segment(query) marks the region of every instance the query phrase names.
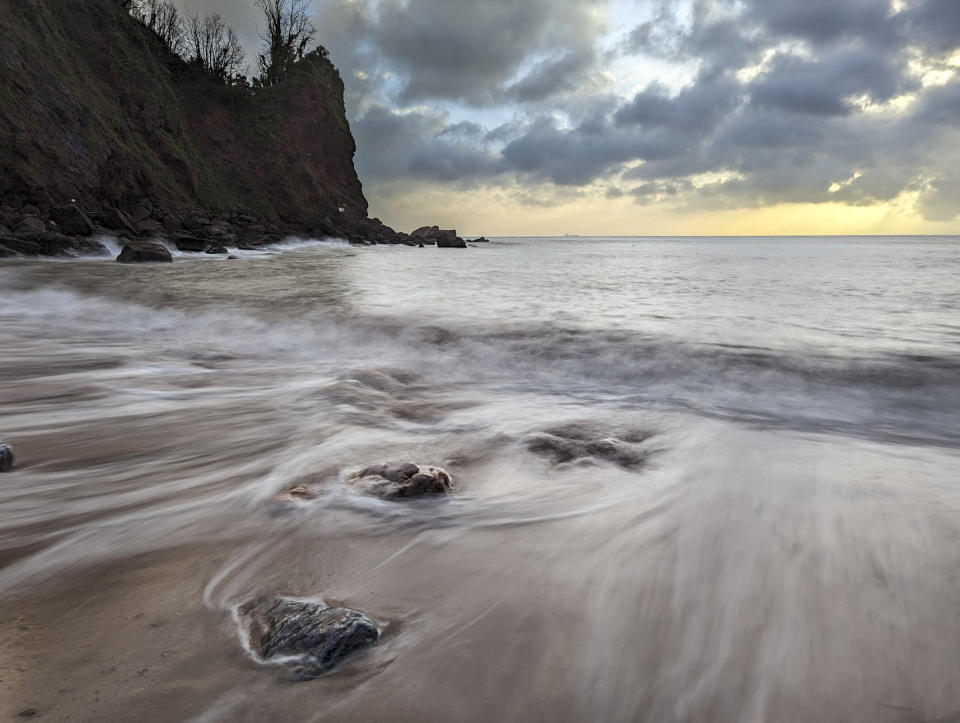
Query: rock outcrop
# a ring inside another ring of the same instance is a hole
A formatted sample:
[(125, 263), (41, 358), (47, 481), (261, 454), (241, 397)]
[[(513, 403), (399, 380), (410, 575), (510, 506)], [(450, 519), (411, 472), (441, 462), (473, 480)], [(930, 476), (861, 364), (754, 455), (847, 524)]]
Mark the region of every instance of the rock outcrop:
[(264, 661), (277, 657), (294, 657), (298, 659), (295, 675), (301, 679), (315, 678), (335, 668), (351, 655), (376, 644), (379, 638), (379, 630), (370, 618), (356, 610), (282, 598), (256, 600), (240, 607), (239, 613), (247, 628), (251, 647)]
[(466, 248), (467, 244), (463, 239), (457, 236), (456, 230), (443, 230), (436, 226), (425, 226), (415, 230), (410, 234), (410, 238), (418, 243), (430, 245), (435, 245), (439, 248)]
[(383, 464), (365, 468), (348, 475), (347, 482), (361, 491), (385, 499), (396, 499), (449, 493), (453, 488), (453, 480), (450, 474), (441, 468), (407, 463), (400, 464)]
[(53, 207), (50, 213), (51, 220), (55, 222), (62, 233), (72, 236), (88, 236), (94, 233), (94, 225), (86, 214), (74, 203)]
[(126, 243), (116, 260), (120, 263), (172, 263), (172, 256), (169, 250), (161, 244), (153, 242), (140, 240)]
[[(93, 0), (83, 2), (0, 0), (0, 206), (0, 225), (13, 229), (3, 216), (34, 217), (23, 230), (35, 234), (53, 230), (70, 237), (92, 235), (98, 225), (130, 236), (169, 230), (187, 216), (209, 213), (226, 216), (243, 213), (256, 220), (301, 233), (318, 230), (324, 217), (337, 217), (345, 224), (366, 217), (367, 205), (353, 163), (355, 144), (344, 111), (342, 77), (322, 52), (309, 53), (279, 84), (253, 93), (244, 88), (224, 86), (168, 51), (158, 37), (131, 17), (117, 0)], [(48, 229), (41, 219), (52, 219), (58, 226)]]

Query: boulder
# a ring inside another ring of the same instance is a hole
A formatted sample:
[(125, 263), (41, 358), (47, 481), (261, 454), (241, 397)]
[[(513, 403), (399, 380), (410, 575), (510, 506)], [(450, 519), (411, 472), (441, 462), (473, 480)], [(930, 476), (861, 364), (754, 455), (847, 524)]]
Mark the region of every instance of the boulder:
[(423, 226), (411, 232), (410, 237), (416, 239), (422, 239), (433, 238), (440, 230), (438, 226)]
[(204, 251), (204, 253), (213, 255), (218, 254), (227, 254), (228, 252), (227, 247), (216, 243), (211, 243)]
[(77, 205), (71, 203), (52, 208), (50, 214), (51, 218), (58, 226), (61, 232), (68, 235), (77, 236), (88, 236), (94, 233), (94, 226), (90, 219)]
[(139, 235), (131, 218), (125, 213), (118, 209), (114, 208), (107, 211), (103, 217), (103, 224), (106, 228), (133, 236)]
[(150, 218), (153, 212), (153, 207), (149, 200), (143, 198), (133, 210), (131, 214), (131, 217), (134, 223), (139, 225), (142, 222)]
[(153, 219), (147, 219), (137, 222), (137, 227), (142, 234), (153, 234), (158, 233), (164, 230), (164, 227), (162, 223)]
[(36, 217), (28, 216), (21, 221), (16, 227), (14, 233), (19, 236), (43, 233), (47, 230), (43, 221)]
[(163, 229), (168, 234), (174, 234), (180, 232), (182, 229), (182, 225), (179, 219), (176, 216), (168, 215), (163, 218)]
[(483, 236), (480, 237), (472, 240), (475, 243), (489, 243), (489, 239)]
[(410, 234), (409, 239), (414, 242), (435, 245), (442, 248), (466, 248), (466, 244), (462, 239), (457, 236), (456, 230), (443, 230), (436, 226), (426, 226), (417, 229)]
[(647, 461), (649, 452), (638, 446), (651, 435), (641, 432), (633, 432), (617, 436), (602, 436), (598, 431), (582, 425), (568, 425), (532, 435), (525, 440), (529, 451), (550, 458), (554, 464), (601, 460), (615, 464), (626, 469), (633, 469), (642, 465)]
[(178, 250), (186, 252), (193, 252), (198, 253), (202, 252), (207, 248), (208, 244), (206, 240), (190, 234), (184, 233), (175, 234), (174, 243)]
[(23, 255), (7, 247), (2, 244), (2, 239), (0, 239), (0, 258), (13, 258), (20, 257)]
[(110, 256), (111, 252), (105, 245), (97, 241), (89, 239), (75, 239), (72, 251), (72, 254), (84, 256)]
[(36, 256), (41, 253), (41, 249), (40, 245), (32, 241), (25, 239), (4, 236), (0, 236), (0, 244), (17, 253), (29, 256)]
[(399, 464), (383, 464), (365, 468), (352, 473), (347, 477), (347, 483), (366, 493), (385, 499), (395, 499), (449, 493), (453, 488), (453, 481), (451, 475), (441, 468), (407, 463)]
[(143, 240), (127, 242), (116, 260), (121, 263), (147, 263), (151, 262), (172, 263), (172, 256), (169, 250), (161, 244)]
[(461, 238), (457, 236), (455, 230), (442, 230), (436, 236), (436, 244), (438, 248), (467, 248), (466, 242)]
[(277, 657), (291, 657), (297, 659), (296, 677), (303, 680), (317, 677), (335, 668), (352, 654), (375, 645), (379, 638), (379, 631), (374, 623), (360, 611), (342, 607), (331, 607), (322, 603), (298, 601), (285, 598), (268, 598), (250, 602), (238, 608), (241, 618), (246, 624), (251, 648), (265, 661)]
[(8, 472), (13, 469), (14, 460), (13, 447), (8, 443), (4, 442), (0, 442), (0, 472)]
[(47, 231), (39, 233), (25, 233), (17, 235), (20, 241), (37, 246), (41, 255), (48, 256), (61, 256), (72, 257), (80, 255), (109, 255), (107, 248), (100, 243), (90, 239), (69, 237), (57, 232)]

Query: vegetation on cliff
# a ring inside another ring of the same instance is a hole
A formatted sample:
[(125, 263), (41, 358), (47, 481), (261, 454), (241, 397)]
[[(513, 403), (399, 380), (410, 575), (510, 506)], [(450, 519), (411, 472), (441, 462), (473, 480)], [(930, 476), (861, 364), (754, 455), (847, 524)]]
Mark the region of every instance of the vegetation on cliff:
[(10, 208), (33, 206), (43, 212), (74, 199), (86, 210), (118, 209), (132, 213), (147, 206), (155, 217), (200, 209), (217, 213), (243, 212), (276, 222), (316, 228), (343, 208), (345, 217), (364, 218), (367, 207), (353, 164), (355, 145), (344, 111), (342, 79), (323, 51), (299, 52), (277, 80), (254, 89), (231, 87), (175, 53), (167, 38), (134, 19), (118, 0), (0, 0), (0, 171), (0, 200)]

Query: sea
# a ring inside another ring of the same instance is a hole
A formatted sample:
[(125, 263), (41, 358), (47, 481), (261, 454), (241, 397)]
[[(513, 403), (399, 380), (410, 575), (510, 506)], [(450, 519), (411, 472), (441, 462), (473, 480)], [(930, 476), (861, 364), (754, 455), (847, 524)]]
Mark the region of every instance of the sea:
[[(291, 239), (267, 251), (233, 252), (239, 259), (178, 253), (173, 264), (125, 265), (98, 259), (0, 262), (0, 437), (13, 445), (17, 468), (0, 479), (0, 712), (76, 720), (315, 721), (960, 721), (960, 238), (952, 237), (494, 238), (464, 250), (377, 246)], [(248, 600), (277, 594), (363, 610), (381, 630), (379, 643), (316, 681), (294, 682), (287, 666), (258, 658), (236, 611)], [(456, 487), (447, 497), (396, 501), (368, 496), (345, 482), (352, 470), (384, 462), (413, 462), (447, 468)], [(297, 484), (310, 485), (316, 498), (282, 502), (277, 495)]]

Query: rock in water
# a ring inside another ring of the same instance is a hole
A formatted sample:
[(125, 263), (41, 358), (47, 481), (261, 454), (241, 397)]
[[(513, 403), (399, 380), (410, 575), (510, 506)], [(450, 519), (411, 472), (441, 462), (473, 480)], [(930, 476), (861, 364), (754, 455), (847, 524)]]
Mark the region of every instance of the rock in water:
[(241, 607), (239, 613), (247, 620), (251, 647), (266, 661), (274, 657), (298, 657), (301, 665), (295, 670), (297, 677), (304, 679), (314, 678), (331, 670), (353, 653), (372, 646), (378, 641), (379, 631), (374, 623), (363, 613), (348, 608), (327, 606), (321, 603), (305, 602), (282, 598), (253, 601)]
[(146, 241), (138, 241), (126, 243), (116, 260), (121, 263), (136, 263), (159, 262), (172, 263), (172, 256), (168, 249), (162, 245), (157, 243)]
[(348, 483), (367, 493), (386, 499), (393, 499), (447, 493), (453, 489), (453, 480), (449, 473), (440, 468), (407, 463), (401, 464), (386, 464), (365, 468), (351, 474), (348, 478)]
[(467, 248), (467, 245), (463, 238), (458, 237), (455, 230), (441, 230), (436, 236), (436, 244), (438, 248)]
[(8, 472), (13, 468), (14, 460), (14, 456), (12, 446), (5, 442), (0, 442), (0, 472)]

